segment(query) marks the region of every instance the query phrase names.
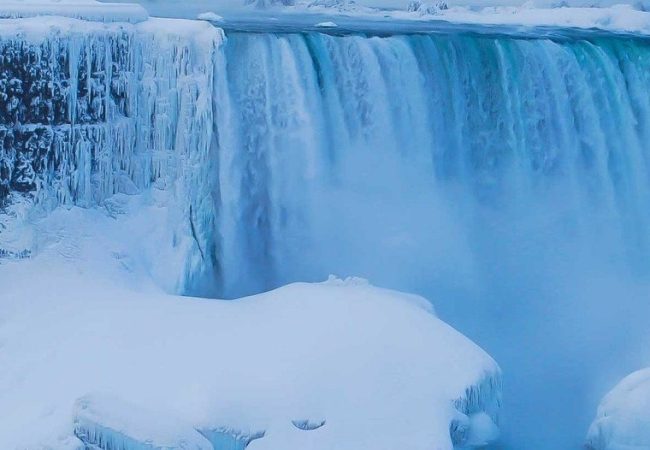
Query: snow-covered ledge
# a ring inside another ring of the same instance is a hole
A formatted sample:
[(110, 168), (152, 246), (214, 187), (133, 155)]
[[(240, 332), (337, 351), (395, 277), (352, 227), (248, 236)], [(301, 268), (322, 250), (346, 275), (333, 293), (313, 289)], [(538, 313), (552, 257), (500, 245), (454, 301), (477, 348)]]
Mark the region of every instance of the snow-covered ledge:
[(589, 450), (617, 450), (621, 449), (638, 450), (644, 450), (650, 448), (650, 367), (633, 373), (625, 378), (603, 398), (598, 408), (597, 414), (589, 430), (585, 447)]
[(20, 18), (40, 16), (61, 16), (100, 22), (122, 22), (137, 23), (148, 19), (148, 15), (146, 9), (136, 3), (103, 3), (93, 0), (1, 0), (0, 5), (0, 18)]
[(112, 217), (97, 209), (61, 208), (33, 224), (39, 243), (30, 259), (2, 260), (0, 319), (0, 418), (0, 448), (4, 450), (151, 448), (207, 450), (214, 448), (242, 449), (251, 441), (254, 449), (333, 449), (416, 450), (473, 448), (495, 438), (501, 399), (500, 367), (486, 352), (437, 317), (429, 302), (420, 297), (374, 287), (362, 279), (331, 279), (323, 283), (289, 285), (274, 291), (234, 301), (209, 300), (166, 295), (151, 282), (141, 245), (154, 245), (157, 237), (150, 231), (164, 226), (163, 208), (158, 203)]

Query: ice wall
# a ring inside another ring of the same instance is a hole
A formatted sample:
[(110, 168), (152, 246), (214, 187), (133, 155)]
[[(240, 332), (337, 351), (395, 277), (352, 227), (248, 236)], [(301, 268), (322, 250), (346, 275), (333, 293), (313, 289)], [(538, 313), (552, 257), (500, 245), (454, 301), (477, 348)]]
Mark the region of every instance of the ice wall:
[[(26, 197), (34, 200), (46, 209), (59, 205), (95, 206), (116, 193), (134, 194), (152, 186), (168, 191), (175, 207), (170, 228), (183, 223), (187, 230), (179, 230), (180, 235), (191, 237), (193, 211), (210, 211), (210, 204), (204, 206), (205, 199), (195, 193), (200, 180), (205, 180), (213, 140), (212, 95), (213, 59), (222, 39), (220, 31), (203, 22), (153, 19), (137, 25), (96, 23), (53, 17), (2, 21), (0, 28), (0, 134), (0, 204)], [(213, 249), (194, 244), (183, 247), (182, 237), (168, 245), (188, 250), (187, 259), (192, 278), (203, 271), (191, 262), (213, 257)], [(180, 281), (169, 280), (168, 288), (178, 290)], [(185, 268), (179, 268), (178, 278), (185, 285)]]

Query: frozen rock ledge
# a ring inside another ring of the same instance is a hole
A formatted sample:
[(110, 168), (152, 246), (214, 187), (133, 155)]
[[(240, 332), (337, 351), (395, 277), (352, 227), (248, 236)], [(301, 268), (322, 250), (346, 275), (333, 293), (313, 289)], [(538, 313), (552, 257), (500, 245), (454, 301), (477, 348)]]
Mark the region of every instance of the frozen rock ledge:
[(586, 450), (644, 450), (650, 448), (650, 367), (633, 373), (625, 378), (611, 391), (604, 397), (598, 408), (597, 414), (588, 432), (586, 443)]

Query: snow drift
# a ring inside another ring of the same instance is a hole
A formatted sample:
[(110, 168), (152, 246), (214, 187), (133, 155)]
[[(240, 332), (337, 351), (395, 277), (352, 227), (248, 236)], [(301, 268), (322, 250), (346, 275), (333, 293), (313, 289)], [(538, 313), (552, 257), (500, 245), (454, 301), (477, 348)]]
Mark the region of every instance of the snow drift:
[[(0, 306), (0, 414), (0, 447), (4, 449), (130, 449), (153, 448), (186, 449), (232, 448), (271, 449), (301, 448), (324, 449), (393, 449), (403, 446), (413, 449), (451, 449), (453, 444), (477, 444), (493, 438), (500, 405), (500, 372), (495, 362), (472, 342), (435, 317), (429, 302), (419, 297), (377, 288), (360, 279), (334, 279), (318, 284), (296, 284), (234, 302), (176, 297), (165, 294), (146, 278), (147, 265), (141, 258), (141, 247), (128, 240), (130, 230), (156, 229), (164, 215), (155, 213), (159, 206), (137, 203), (145, 200), (138, 196), (123, 199), (140, 213), (109, 216), (105, 210), (59, 209), (32, 224), (40, 241), (38, 255), (28, 260), (5, 262), (0, 268), (2, 299)], [(155, 245), (155, 235), (135, 238)]]

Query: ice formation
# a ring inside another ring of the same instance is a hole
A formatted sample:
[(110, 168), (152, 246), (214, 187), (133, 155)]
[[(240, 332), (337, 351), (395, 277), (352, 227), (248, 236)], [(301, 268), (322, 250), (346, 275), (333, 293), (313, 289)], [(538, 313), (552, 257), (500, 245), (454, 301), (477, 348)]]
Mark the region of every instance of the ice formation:
[(587, 450), (640, 450), (650, 448), (650, 369), (644, 369), (636, 372), (626, 377), (604, 397), (598, 408), (597, 414), (588, 432), (586, 446)]
[[(213, 143), (212, 83), (215, 54), (222, 41), (222, 32), (206, 23), (177, 20), (154, 19), (135, 25), (121, 23), (105, 25), (62, 18), (33, 18), (17, 20), (5, 20), (0, 28), (1, 63), (0, 94), (4, 100), (0, 109), (0, 138), (4, 144), (0, 152), (0, 202), (7, 203), (11, 195), (29, 196), (46, 209), (59, 205), (97, 205), (117, 192), (132, 194), (154, 185), (174, 192), (178, 203), (177, 216), (186, 218), (189, 239), (198, 239), (191, 216), (198, 211), (208, 212), (213, 206), (203, 204), (210, 199), (193, 194), (199, 184), (195, 180), (208, 178), (210, 153)], [(194, 244), (195, 258), (214, 259), (213, 248)], [(202, 271), (199, 267), (190, 268), (193, 278)], [(174, 246), (181, 252), (183, 242), (179, 237)], [(171, 290), (177, 289), (170, 279)]]

